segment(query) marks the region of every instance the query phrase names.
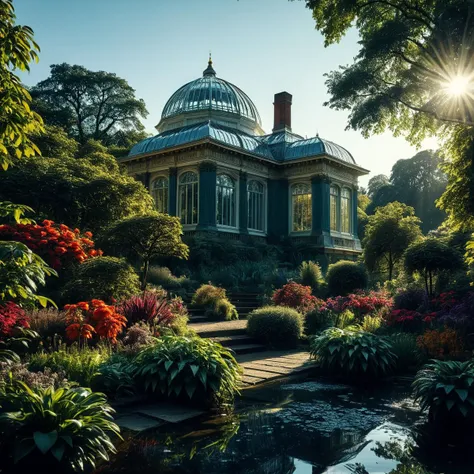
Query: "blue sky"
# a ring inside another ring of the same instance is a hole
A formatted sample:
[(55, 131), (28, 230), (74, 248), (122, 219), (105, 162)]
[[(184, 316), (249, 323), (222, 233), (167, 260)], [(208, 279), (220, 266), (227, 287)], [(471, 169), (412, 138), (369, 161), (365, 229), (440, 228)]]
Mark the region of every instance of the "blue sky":
[[(365, 139), (358, 132), (345, 131), (347, 113), (330, 110), (322, 105), (327, 98), (324, 74), (352, 61), (358, 50), (357, 31), (351, 31), (340, 44), (324, 48), (322, 36), (315, 29), (311, 14), (302, 1), (272, 0), (14, 0), (18, 23), (30, 25), (41, 48), (40, 64), (32, 66), (31, 73), (22, 77), (25, 84), (32, 85), (49, 76), (49, 65), (65, 62), (82, 65), (89, 69), (113, 72), (127, 80), (136, 91), (137, 96), (144, 99), (149, 112), (145, 124), (148, 131), (153, 132), (165, 103), (172, 93), (183, 84), (200, 76), (207, 63), (208, 54), (211, 49), (217, 75), (235, 84), (246, 92), (255, 103), (262, 118), (264, 131), (270, 132), (272, 127), (274, 93), (285, 90), (293, 94), (292, 123), (294, 132), (310, 137), (316, 134), (340, 144), (348, 149), (360, 165), (370, 170), (372, 175), (382, 173), (389, 174), (393, 163), (400, 158), (408, 158), (417, 152), (402, 138), (394, 138), (389, 133)], [(426, 146), (435, 146), (431, 140)]]

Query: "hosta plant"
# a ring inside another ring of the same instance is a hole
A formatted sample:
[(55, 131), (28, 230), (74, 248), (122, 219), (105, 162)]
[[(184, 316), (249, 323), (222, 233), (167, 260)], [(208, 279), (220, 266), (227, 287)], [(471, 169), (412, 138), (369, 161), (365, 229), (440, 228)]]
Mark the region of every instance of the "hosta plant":
[(463, 419), (473, 420), (474, 414), (474, 361), (459, 362), (455, 361), (443, 361), (435, 360), (424, 366), (417, 374), (413, 386), (415, 399), (419, 400), (421, 408), (429, 411), (429, 419), (435, 421), (450, 421), (454, 424)]
[(114, 411), (107, 403), (105, 395), (82, 388), (67, 389), (63, 388), (32, 389), (22, 382), (18, 382), (12, 385), (7, 385), (0, 394), (0, 434), (3, 440), (0, 449), (2, 460), (17, 466), (18, 472), (52, 472), (82, 471), (95, 466), (98, 459), (108, 460), (109, 454), (115, 452), (111, 437), (119, 434), (119, 428), (113, 421), (112, 415)]
[(321, 368), (333, 374), (343, 375), (353, 378), (360, 377), (365, 378), (375, 378), (389, 374), (394, 369), (396, 362), (396, 357), (392, 352), (389, 342), (385, 338), (365, 332), (349, 329), (330, 328), (311, 340), (311, 356), (317, 360)]
[(155, 344), (146, 348), (137, 355), (133, 361), (134, 375), (137, 385), (147, 392), (168, 397), (184, 397), (199, 403), (205, 403), (214, 402), (219, 403), (232, 400), (238, 391), (241, 369), (230, 351), (219, 344), (208, 339), (170, 335), (166, 335), (157, 340)]

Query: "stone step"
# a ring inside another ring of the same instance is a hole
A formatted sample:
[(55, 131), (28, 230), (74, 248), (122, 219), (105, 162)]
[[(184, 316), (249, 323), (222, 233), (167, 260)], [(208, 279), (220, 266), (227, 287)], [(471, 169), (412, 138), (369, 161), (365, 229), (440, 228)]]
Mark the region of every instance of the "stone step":
[(258, 344), (244, 344), (240, 345), (234, 345), (226, 346), (230, 349), (236, 354), (240, 355), (244, 354), (248, 354), (266, 351), (266, 347), (264, 345)]
[(246, 328), (247, 322), (244, 320), (234, 320), (236, 321), (216, 322), (209, 322), (191, 323), (187, 326), (195, 331), (202, 337), (222, 337), (236, 335), (246, 335)]
[(212, 340), (221, 344), (222, 345), (227, 347), (232, 346), (232, 347), (236, 346), (243, 345), (255, 344), (256, 342), (253, 338), (247, 335), (243, 334), (232, 334), (227, 336), (211, 337)]

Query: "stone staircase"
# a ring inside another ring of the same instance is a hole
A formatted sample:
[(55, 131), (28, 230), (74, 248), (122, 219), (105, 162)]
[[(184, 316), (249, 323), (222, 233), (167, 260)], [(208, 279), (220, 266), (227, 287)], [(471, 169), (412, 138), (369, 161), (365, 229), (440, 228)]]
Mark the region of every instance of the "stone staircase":
[(202, 337), (209, 338), (231, 349), (237, 354), (247, 354), (257, 352), (265, 351), (265, 346), (259, 344), (252, 338), (247, 335), (246, 330), (246, 318), (249, 313), (260, 306), (259, 297), (258, 293), (229, 293), (227, 298), (235, 305), (239, 315), (239, 320), (233, 321), (211, 321), (206, 317), (204, 308), (189, 304), (193, 295), (189, 295), (186, 299), (188, 303), (188, 310), (190, 317), (188, 326)]

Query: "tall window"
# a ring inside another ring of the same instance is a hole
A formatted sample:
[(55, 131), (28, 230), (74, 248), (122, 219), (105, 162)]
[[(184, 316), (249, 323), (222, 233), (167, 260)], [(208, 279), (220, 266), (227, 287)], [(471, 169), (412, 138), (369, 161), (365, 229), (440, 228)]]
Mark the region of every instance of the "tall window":
[(193, 172), (184, 172), (179, 179), (179, 215), (181, 219), (181, 223), (184, 225), (188, 224), (197, 224), (198, 220), (198, 175)]
[(153, 181), (152, 186), (152, 196), (154, 200), (156, 209), (161, 213), (168, 213), (168, 179), (165, 177), (159, 177)]
[(249, 181), (247, 188), (248, 190), (248, 228), (252, 230), (265, 231), (264, 204), (264, 188), (263, 184), (257, 181)]
[(350, 233), (351, 220), (350, 217), (351, 192), (348, 188), (343, 188), (341, 194), (341, 232)]
[(236, 201), (235, 182), (229, 175), (217, 175), (216, 198), (216, 220), (218, 225), (222, 225), (234, 227), (236, 226)]
[(311, 230), (312, 220), (312, 201), (311, 188), (309, 184), (297, 184), (292, 187), (292, 232), (298, 232)]
[(331, 186), (330, 189), (330, 229), (337, 232), (339, 225), (338, 221), (339, 193), (339, 188), (336, 186)]

